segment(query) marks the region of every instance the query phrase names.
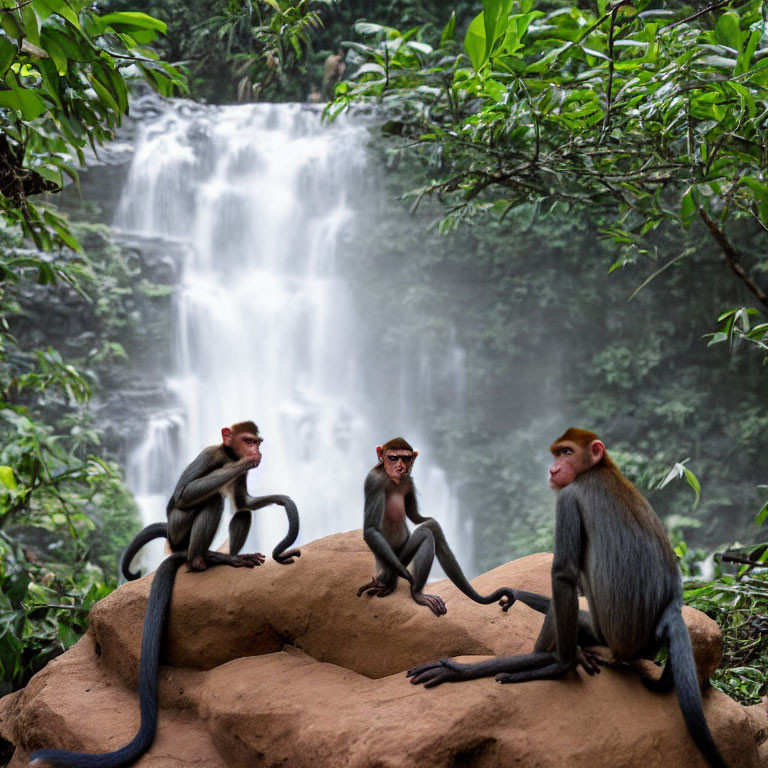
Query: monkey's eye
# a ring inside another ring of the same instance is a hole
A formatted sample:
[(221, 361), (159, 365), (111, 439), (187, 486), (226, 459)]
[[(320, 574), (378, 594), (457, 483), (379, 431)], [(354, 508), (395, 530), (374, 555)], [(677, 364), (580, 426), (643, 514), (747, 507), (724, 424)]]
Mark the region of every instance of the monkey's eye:
[(410, 464), (413, 460), (413, 456), (411, 455), (400, 456), (396, 455), (387, 455), (388, 461), (394, 464), (401, 459), (406, 466)]

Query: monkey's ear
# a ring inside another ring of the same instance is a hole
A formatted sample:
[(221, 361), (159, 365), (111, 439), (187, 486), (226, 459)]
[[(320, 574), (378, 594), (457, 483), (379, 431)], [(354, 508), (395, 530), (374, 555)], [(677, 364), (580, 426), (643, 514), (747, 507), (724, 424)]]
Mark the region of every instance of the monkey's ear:
[(377, 446), (376, 449), (377, 456), (380, 462), (383, 460), (383, 450), (382, 446)]
[(593, 466), (599, 463), (604, 457), (606, 453), (606, 449), (604, 443), (599, 440), (594, 440), (590, 446), (590, 452), (593, 462)]
[(412, 465), (415, 461), (418, 455), (418, 451), (413, 451), (413, 454)]
[(232, 436), (232, 431), (230, 427), (225, 427), (221, 429), (222, 440), (223, 444), (227, 446), (231, 444)]

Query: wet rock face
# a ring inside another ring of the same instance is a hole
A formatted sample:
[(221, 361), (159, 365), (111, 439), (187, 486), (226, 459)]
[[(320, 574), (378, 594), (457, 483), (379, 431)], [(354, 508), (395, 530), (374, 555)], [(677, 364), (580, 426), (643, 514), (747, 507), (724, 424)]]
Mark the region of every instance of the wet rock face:
[[(358, 530), (322, 539), (304, 547), (301, 559), (286, 567), (271, 561), (253, 570), (218, 567), (202, 573), (180, 572), (175, 585), (160, 674), (160, 716), (156, 741), (139, 766), (406, 766), (475, 765), (657, 767), (704, 765), (683, 724), (675, 694), (655, 694), (645, 689), (635, 668), (607, 669), (591, 679), (581, 672), (560, 680), (503, 686), (490, 679), (444, 685), (432, 690), (410, 685), (403, 672), (412, 665), (445, 656), (514, 654), (530, 651), (543, 617), (520, 603), (505, 614), (496, 606), (475, 605), (444, 580), (429, 587), (447, 601), (448, 615), (438, 618), (411, 600), (404, 584), (386, 599), (355, 597), (356, 588), (370, 578), (374, 564)], [(93, 609), (87, 637), (33, 678), (26, 689), (0, 700), (0, 736), (17, 747), (11, 767), (23, 766), (30, 751), (46, 746), (99, 752), (118, 748), (133, 737), (140, 721), (135, 687), (144, 612), (151, 576), (123, 586)], [(754, 736), (768, 727), (768, 717), (754, 708), (746, 709), (712, 688), (703, 697), (708, 724), (731, 767), (763, 766)], [(514, 561), (474, 579), (475, 587), (484, 593), (504, 584), (549, 594), (550, 555), (540, 554)], [(685, 610), (700, 671), (708, 675), (718, 662), (721, 644), (718, 626), (698, 611)]]

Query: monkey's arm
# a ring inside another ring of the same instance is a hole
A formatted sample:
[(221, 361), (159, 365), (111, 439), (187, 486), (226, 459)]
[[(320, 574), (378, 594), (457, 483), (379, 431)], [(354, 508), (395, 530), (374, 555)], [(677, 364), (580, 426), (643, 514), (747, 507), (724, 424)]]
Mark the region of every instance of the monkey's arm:
[(577, 503), (571, 492), (561, 491), (558, 499), (555, 535), (555, 555), (552, 568), (553, 598), (550, 610), (554, 612), (558, 653), (539, 651), (529, 654), (510, 657), (501, 657), (471, 664), (463, 664), (447, 659), (420, 665), (409, 670), (407, 674), (413, 684), (423, 684), (427, 687), (434, 687), (442, 683), (468, 680), (495, 675), (498, 682), (508, 683), (560, 677), (574, 666), (577, 660), (578, 612), (577, 584), (581, 551), (581, 519)]
[(375, 476), (373, 469), (367, 476), (364, 487), (364, 524), (363, 535), (364, 539), (376, 558), (413, 585), (413, 577), (396, 555), (387, 539), (381, 532), (386, 505), (386, 486), (383, 480)]
[(551, 607), (553, 613), (556, 633), (556, 653), (533, 654), (549, 657), (549, 662), (536, 667), (519, 668), (497, 675), (497, 681), (503, 683), (521, 682), (540, 679), (551, 679), (561, 676), (577, 665), (579, 652), (578, 643), (579, 615), (577, 586), (582, 556), (582, 520), (574, 488), (567, 488), (559, 492), (557, 505), (555, 529), (554, 556), (551, 573), (553, 597)]
[(197, 457), (183, 472), (177, 484), (169, 504), (169, 508), (187, 509), (192, 508), (216, 494), (220, 492), (221, 488), (238, 477), (247, 473), (256, 464), (250, 459), (230, 460), (220, 447), (213, 447), (204, 449)]

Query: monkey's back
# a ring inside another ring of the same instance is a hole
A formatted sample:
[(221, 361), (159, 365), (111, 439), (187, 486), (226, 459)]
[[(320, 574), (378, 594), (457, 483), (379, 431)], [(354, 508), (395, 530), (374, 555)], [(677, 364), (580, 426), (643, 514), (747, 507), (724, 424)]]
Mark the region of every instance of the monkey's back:
[(674, 553), (661, 523), (648, 502), (633, 485), (619, 474), (607, 468), (597, 467), (581, 476), (570, 485), (576, 495), (582, 522), (581, 585), (589, 604), (590, 615), (595, 629), (619, 659), (637, 657), (654, 645), (655, 627), (664, 608), (673, 600), (682, 601), (681, 579)]

